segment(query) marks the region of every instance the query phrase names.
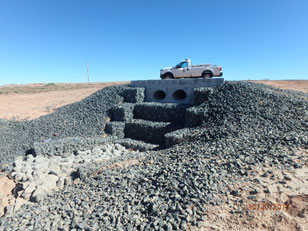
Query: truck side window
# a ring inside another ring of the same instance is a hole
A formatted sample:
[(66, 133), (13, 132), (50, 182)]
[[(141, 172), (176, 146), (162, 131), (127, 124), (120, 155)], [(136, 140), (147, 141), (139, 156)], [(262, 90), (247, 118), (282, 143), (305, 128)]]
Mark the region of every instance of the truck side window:
[(188, 67), (188, 63), (187, 62), (183, 62), (181, 67), (184, 68)]

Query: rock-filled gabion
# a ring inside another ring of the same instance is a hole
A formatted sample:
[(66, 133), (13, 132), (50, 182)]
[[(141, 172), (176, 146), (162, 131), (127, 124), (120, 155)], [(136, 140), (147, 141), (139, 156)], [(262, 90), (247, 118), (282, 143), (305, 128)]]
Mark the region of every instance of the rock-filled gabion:
[(192, 127), (199, 126), (207, 119), (206, 116), (207, 112), (206, 108), (202, 107), (191, 107), (187, 109), (185, 113), (185, 126), (188, 127)]
[(184, 141), (188, 141), (193, 140), (200, 134), (200, 130), (197, 128), (189, 128), (185, 127), (185, 128), (180, 129), (167, 133), (164, 135), (165, 139), (165, 147), (170, 147), (176, 144), (178, 144)]
[(143, 102), (145, 98), (145, 89), (143, 88), (127, 88), (123, 93), (124, 101), (128, 103), (136, 103)]
[(105, 131), (106, 133), (114, 137), (120, 138), (120, 139), (124, 138), (125, 124), (125, 122), (115, 121), (111, 121), (113, 122), (109, 122), (106, 124)]
[(133, 115), (134, 113), (134, 118), (139, 119), (148, 120), (152, 121), (167, 122), (184, 123), (185, 121), (185, 110), (190, 106), (186, 105), (182, 105), (171, 103), (164, 103), (149, 102), (145, 103), (139, 103), (134, 106)]
[(129, 121), (133, 119), (133, 109), (135, 104), (131, 103), (122, 103), (124, 104), (119, 104), (112, 107), (108, 112), (112, 121)]
[(126, 123), (125, 126), (124, 132), (126, 137), (138, 140), (142, 140), (149, 143), (155, 143), (160, 144), (164, 143), (165, 140), (164, 135), (169, 132), (182, 128), (182, 124), (178, 124), (169, 122), (156, 122), (145, 120), (136, 119), (134, 120)]
[(193, 99), (194, 103), (194, 105), (199, 105), (203, 103), (208, 101), (209, 100), (209, 96), (212, 94), (214, 89), (212, 88), (208, 88), (202, 87), (204, 88), (198, 88), (194, 89)]
[[(98, 163), (87, 165), (79, 170), (81, 183), (65, 186), (62, 191), (55, 192), (34, 205), (26, 205), (18, 212), (11, 216), (5, 216), (0, 219), (0, 230), (16, 230), (16, 226), (21, 230), (141, 230), (186, 230), (188, 225), (199, 227), (204, 219), (204, 212), (208, 203), (215, 205), (230, 202), (221, 200), (221, 195), (232, 196), (227, 186), (232, 182), (253, 177), (257, 179), (261, 176), (255, 175), (254, 167), (263, 164), (289, 170), (303, 167), (304, 162), (294, 160), (295, 148), (308, 148), (308, 117), (307, 113), (308, 105), (308, 95), (290, 91), (285, 91), (262, 85), (245, 82), (228, 82), (214, 90), (207, 101), (199, 105), (196, 110), (205, 112), (205, 119), (200, 126), (194, 128), (195, 136), (193, 141), (184, 142), (167, 149), (156, 151), (142, 152), (143, 158), (139, 160), (138, 155), (129, 157), (138, 160), (135, 164), (115, 167), (110, 163)], [(131, 159), (123, 157), (123, 161), (130, 163)], [(244, 213), (240, 209), (237, 213)]]

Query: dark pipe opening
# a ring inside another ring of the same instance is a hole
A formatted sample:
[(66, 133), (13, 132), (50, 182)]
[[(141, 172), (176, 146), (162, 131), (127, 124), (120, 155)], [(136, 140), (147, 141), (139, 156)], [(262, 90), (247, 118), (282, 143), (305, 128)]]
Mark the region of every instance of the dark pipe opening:
[(161, 90), (157, 90), (156, 92), (155, 90), (153, 97), (154, 95), (154, 98), (158, 100), (162, 100), (166, 97), (166, 93), (165, 92)]
[(184, 100), (187, 96), (186, 92), (183, 90), (176, 90), (173, 94), (173, 98), (177, 100)]

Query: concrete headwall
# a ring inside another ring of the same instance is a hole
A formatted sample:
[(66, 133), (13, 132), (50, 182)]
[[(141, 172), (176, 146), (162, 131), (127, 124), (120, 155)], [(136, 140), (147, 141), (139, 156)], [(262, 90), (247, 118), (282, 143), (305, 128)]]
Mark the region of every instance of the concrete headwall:
[(135, 88), (139, 87), (141, 88), (145, 88), (145, 102), (151, 102), (172, 103), (189, 104), (193, 104), (194, 100), (194, 89), (202, 87), (215, 87), (223, 84), (225, 79), (221, 78), (206, 79), (202, 78), (197, 78), (195, 79), (176, 79), (154, 80), (148, 80), (132, 81), (130, 85)]

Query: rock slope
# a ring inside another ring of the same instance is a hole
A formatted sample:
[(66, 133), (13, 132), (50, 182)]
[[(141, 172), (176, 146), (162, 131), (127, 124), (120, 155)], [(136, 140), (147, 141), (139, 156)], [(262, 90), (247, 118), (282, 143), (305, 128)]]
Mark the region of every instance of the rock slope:
[(122, 93), (126, 87), (122, 85), (117, 86), (107, 87), (95, 93), (81, 101), (61, 107), (55, 112), (31, 121), (14, 122), (12, 121), (0, 120), (0, 133), (1, 137), (0, 142), (0, 164), (9, 162), (14, 160), (14, 157), (25, 154), (29, 149), (33, 148), (33, 143), (51, 139), (51, 140), (61, 138), (80, 136), (84, 137), (102, 135), (106, 122), (108, 110), (113, 106), (123, 101)]
[[(206, 205), (218, 206), (229, 201), (223, 200), (224, 196), (235, 195), (237, 191), (231, 191), (228, 186), (232, 183), (256, 177), (255, 168), (264, 165), (281, 169), (291, 170), (305, 167), (305, 162), (294, 161), (294, 148), (308, 149), (308, 102), (306, 96), (298, 97), (296, 92), (285, 91), (262, 85), (244, 82), (228, 82), (220, 87), (213, 90), (208, 100), (193, 110), (204, 111), (205, 119), (202, 125), (194, 128), (195, 135), (193, 139), (163, 150), (134, 153), (129, 152), (121, 157), (97, 163), (86, 164), (78, 170), (79, 183), (66, 185), (63, 190), (52, 193), (37, 203), (24, 205), (21, 210), (12, 215), (6, 215), (0, 219), (0, 230), (185, 230), (189, 229), (198, 230), (207, 218), (205, 215)], [(252, 191), (248, 196), (253, 200), (258, 191)]]

